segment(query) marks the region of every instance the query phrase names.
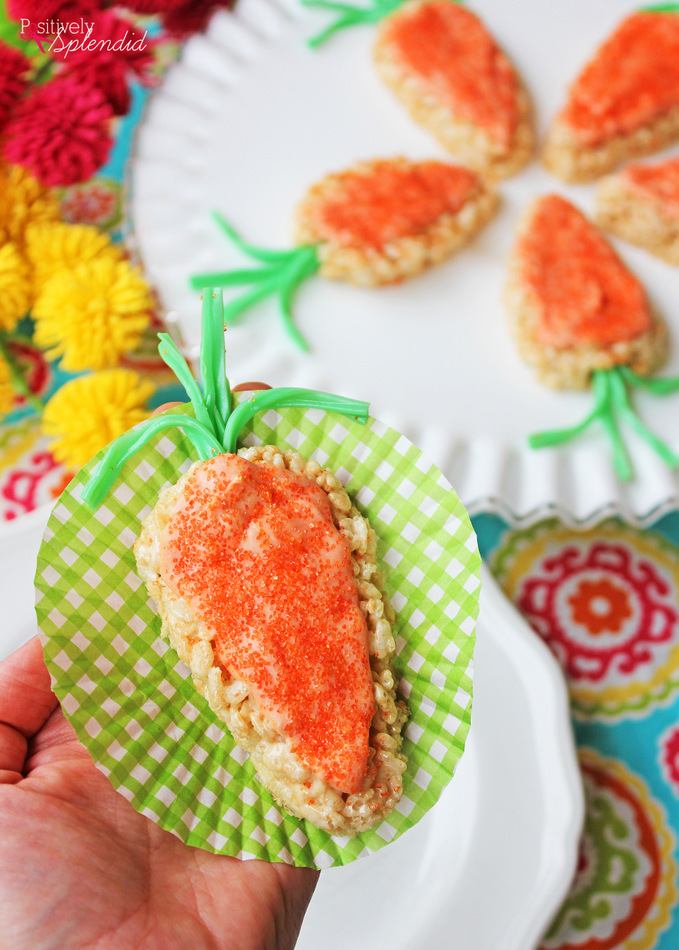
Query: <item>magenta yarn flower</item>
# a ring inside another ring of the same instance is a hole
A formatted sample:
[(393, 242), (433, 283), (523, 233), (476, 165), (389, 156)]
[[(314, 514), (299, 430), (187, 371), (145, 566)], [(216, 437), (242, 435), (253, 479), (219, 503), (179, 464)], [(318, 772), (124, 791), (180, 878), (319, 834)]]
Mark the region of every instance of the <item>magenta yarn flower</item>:
[(178, 39), (183, 39), (205, 28), (212, 14), (218, 9), (229, 8), (233, 6), (233, 0), (189, 0), (178, 6), (172, 5), (163, 16), (163, 23), (167, 31)]
[(0, 131), (4, 127), (16, 105), (28, 86), (26, 75), (31, 68), (30, 60), (24, 54), (0, 40)]
[[(106, 12), (95, 14), (90, 22), (93, 26), (91, 37), (94, 49), (69, 49), (69, 39), (57, 40), (52, 48), (53, 59), (64, 62), (63, 75), (100, 90), (116, 115), (124, 115), (130, 108), (129, 78), (134, 77), (145, 86), (154, 81), (150, 71), (154, 61), (154, 48), (157, 42), (150, 38), (131, 21)], [(73, 41), (78, 42), (78, 37), (73, 37)]]
[(128, 9), (144, 15), (163, 14), (167, 11), (184, 5), (187, 0), (126, 0), (125, 7)]
[(23, 19), (27, 19), (34, 23), (42, 23), (57, 20), (64, 22), (70, 22), (82, 17), (88, 18), (98, 7), (96, 0), (6, 0), (7, 12), (10, 18), (19, 22)]
[(110, 131), (111, 108), (97, 88), (66, 78), (58, 77), (35, 89), (18, 107), (5, 128), (4, 157), (8, 162), (25, 167), (46, 187), (69, 185), (86, 180), (104, 164), (108, 157), (113, 141)]

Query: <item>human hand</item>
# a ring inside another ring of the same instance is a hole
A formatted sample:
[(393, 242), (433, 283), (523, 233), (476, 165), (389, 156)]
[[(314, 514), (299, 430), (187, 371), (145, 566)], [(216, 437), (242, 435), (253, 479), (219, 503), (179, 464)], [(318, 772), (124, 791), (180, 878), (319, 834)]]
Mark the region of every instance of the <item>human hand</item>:
[(134, 810), (100, 773), (64, 715), (53, 692), (39, 641), (36, 637), (0, 664), (0, 944), (13, 950), (215, 950), (288, 950), (293, 947), (318, 877), (317, 871), (254, 860), (244, 861), (191, 848)]

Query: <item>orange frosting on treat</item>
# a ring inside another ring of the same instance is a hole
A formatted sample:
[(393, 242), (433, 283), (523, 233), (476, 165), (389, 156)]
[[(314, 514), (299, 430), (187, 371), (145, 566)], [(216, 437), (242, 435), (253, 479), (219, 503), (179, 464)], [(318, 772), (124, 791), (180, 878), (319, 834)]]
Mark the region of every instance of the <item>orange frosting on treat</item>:
[(664, 162), (652, 165), (635, 164), (627, 167), (621, 174), (630, 187), (641, 196), (655, 199), (660, 205), (660, 210), (665, 217), (673, 219), (679, 217), (679, 156)]
[(247, 682), (266, 721), (291, 740), (291, 748), (305, 764), (342, 792), (359, 791), (367, 768), (369, 728), (373, 712), (373, 688), (367, 648), (367, 626), (359, 605), (348, 543), (334, 525), (327, 494), (307, 477), (268, 465), (256, 465), (234, 455), (221, 455), (199, 466), (188, 479), (161, 535), (160, 572), (166, 584), (188, 602), (214, 638), (215, 658), (230, 674)]
[(637, 12), (626, 18), (602, 46), (571, 87), (567, 104), (559, 116), (583, 145), (595, 146), (617, 135), (629, 134), (675, 108), (679, 107), (679, 16), (672, 13)]
[(316, 207), (315, 222), (321, 238), (343, 246), (382, 247), (391, 241), (408, 236), (416, 236), (427, 230), (443, 215), (457, 213), (476, 191), (479, 179), (475, 173), (465, 168), (441, 162), (399, 163), (386, 160), (371, 163), (369, 172), (349, 171), (337, 176), (340, 187)]
[(456, 117), (483, 129), (489, 137), (508, 149), (518, 123), (517, 94), (520, 87), (514, 69), (478, 17), (464, 7), (450, 0), (429, 0), (392, 15), (384, 24), (382, 37), (390, 46), (395, 59), (425, 85), (429, 94), (452, 111)]
[(536, 299), (540, 314), (536, 337), (537, 343), (566, 350), (581, 344), (604, 346), (633, 339), (651, 328), (652, 323), (643, 288), (638, 280), (626, 268), (595, 227), (571, 203), (556, 195), (549, 195), (540, 199), (517, 245), (522, 277)]

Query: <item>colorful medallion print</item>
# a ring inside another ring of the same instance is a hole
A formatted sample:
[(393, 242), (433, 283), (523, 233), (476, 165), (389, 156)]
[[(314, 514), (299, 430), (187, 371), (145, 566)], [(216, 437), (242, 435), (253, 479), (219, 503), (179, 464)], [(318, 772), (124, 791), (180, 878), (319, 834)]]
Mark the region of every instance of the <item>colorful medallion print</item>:
[(113, 179), (100, 176), (66, 188), (61, 199), (60, 208), (63, 220), (74, 223), (94, 225), (110, 231), (121, 223), (123, 210), (122, 185)]
[(661, 774), (678, 799), (679, 797), (679, 723), (666, 730), (659, 738), (659, 758)]
[(651, 950), (670, 923), (672, 907), (677, 897), (677, 866), (672, 854), (675, 842), (662, 806), (651, 797), (645, 783), (618, 761), (603, 758), (592, 749), (580, 749), (580, 761), (587, 799), (587, 816), (581, 844), (578, 868), (572, 889), (541, 946), (544, 950)]
[(506, 593), (558, 658), (568, 679), (574, 713), (583, 716), (615, 716), (632, 713), (645, 714), (657, 702), (667, 702), (679, 689), (679, 549), (652, 531), (640, 531), (618, 522), (608, 522), (588, 531), (578, 532), (550, 521), (510, 535), (494, 555), (495, 572)]
[(46, 437), (42, 434), (36, 417), (32, 416), (13, 425), (0, 427), (0, 523), (12, 521), (44, 505), (51, 504), (60, 493), (69, 477), (63, 467), (58, 464), (48, 450)]

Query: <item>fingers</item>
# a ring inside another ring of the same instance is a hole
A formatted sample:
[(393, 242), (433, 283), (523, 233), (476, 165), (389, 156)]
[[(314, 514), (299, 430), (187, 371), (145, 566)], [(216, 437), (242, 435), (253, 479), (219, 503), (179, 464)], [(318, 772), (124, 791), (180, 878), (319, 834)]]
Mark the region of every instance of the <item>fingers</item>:
[(183, 403), (174, 401), (176, 402), (168, 402), (161, 405), (156, 408), (151, 414), (153, 416), (159, 415), (170, 409), (183, 405)]
[(57, 705), (57, 700), (51, 688), (49, 674), (45, 665), (39, 638), (35, 637), (0, 663), (0, 785), (21, 780), (28, 742), (42, 727)]
[(23, 777), (23, 769), (25, 762), (27, 750), (27, 740), (20, 732), (4, 723), (0, 723), (0, 784), (14, 784)]
[(265, 383), (259, 382), (244, 382), (232, 387), (232, 392), (253, 391), (271, 390), (271, 386)]
[(286, 927), (290, 935), (290, 948), (295, 946), (304, 918), (320, 876), (320, 872), (314, 869), (285, 866), (280, 875), (283, 887), (283, 897), (285, 912)]

